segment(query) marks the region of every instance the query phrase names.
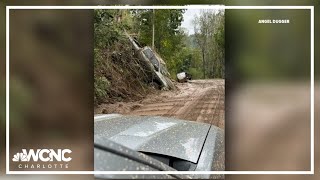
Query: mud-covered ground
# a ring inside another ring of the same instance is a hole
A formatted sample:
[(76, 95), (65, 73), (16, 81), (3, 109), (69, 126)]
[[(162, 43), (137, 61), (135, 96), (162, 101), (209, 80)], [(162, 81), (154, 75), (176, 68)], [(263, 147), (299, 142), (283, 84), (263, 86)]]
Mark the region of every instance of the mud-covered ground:
[(225, 82), (221, 79), (211, 79), (209, 80), (193, 80), (186, 83), (176, 83), (177, 90), (173, 91), (162, 91), (151, 94), (144, 99), (136, 102), (122, 102), (111, 104), (103, 104), (95, 109), (95, 114), (106, 113), (106, 114), (115, 113), (130, 115), (145, 115), (160, 116), (173, 117), (186, 120), (210, 123), (223, 129), (224, 129), (225, 115)]

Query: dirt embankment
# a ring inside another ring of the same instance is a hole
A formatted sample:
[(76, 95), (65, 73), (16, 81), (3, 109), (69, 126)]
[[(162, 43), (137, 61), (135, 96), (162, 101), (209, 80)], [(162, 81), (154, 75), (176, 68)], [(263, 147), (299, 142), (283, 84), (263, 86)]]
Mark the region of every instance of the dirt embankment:
[(224, 129), (224, 118), (225, 120), (224, 107), (225, 95), (224, 80), (218, 79), (213, 79), (211, 80), (194, 80), (187, 83), (176, 83), (177, 90), (173, 91), (162, 91), (151, 94), (142, 100), (135, 102), (130, 102), (126, 103), (122, 102), (111, 104), (103, 104), (95, 109), (95, 114), (102, 113), (110, 114), (111, 113), (117, 113), (129, 115), (145, 115), (160, 116), (173, 117), (186, 120), (210, 123)]

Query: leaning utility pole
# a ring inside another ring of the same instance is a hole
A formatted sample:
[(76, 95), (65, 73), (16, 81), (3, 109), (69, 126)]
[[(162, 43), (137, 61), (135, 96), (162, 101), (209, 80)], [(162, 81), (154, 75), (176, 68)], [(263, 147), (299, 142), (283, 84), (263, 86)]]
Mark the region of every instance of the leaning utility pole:
[(153, 13), (152, 24), (152, 49), (154, 50), (155, 49), (154, 45), (155, 33), (155, 9), (153, 9)]

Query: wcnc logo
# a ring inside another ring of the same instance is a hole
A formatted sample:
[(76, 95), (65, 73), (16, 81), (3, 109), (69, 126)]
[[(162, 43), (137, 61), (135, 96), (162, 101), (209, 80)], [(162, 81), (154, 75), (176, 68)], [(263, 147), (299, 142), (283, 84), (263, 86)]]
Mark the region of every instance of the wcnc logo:
[[(28, 152), (26, 149), (22, 149), (22, 152), (19, 152), (14, 155), (12, 159), (13, 162), (21, 162), (25, 164), (20, 164), (19, 163), (18, 168), (54, 168), (68, 168), (68, 164), (65, 162), (69, 162), (73, 159), (69, 155), (73, 152), (69, 149), (56, 149), (58, 150), (50, 149), (36, 149), (38, 150), (30, 149)], [(50, 164), (52, 163), (46, 164), (30, 164), (27, 162), (33, 162), (62, 162), (62, 164)]]

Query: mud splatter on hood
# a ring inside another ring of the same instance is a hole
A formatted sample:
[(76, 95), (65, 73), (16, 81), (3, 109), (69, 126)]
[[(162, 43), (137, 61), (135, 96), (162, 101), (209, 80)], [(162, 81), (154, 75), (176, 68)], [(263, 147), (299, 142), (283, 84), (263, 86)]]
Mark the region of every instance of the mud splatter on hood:
[(136, 151), (155, 153), (174, 157), (197, 163), (199, 157), (207, 134), (210, 126), (209, 124), (187, 121), (180, 120), (172, 118), (161, 117), (155, 116), (156, 117), (144, 116), (123, 116), (114, 114), (112, 115), (100, 115), (95, 117), (94, 129), (95, 135), (94, 134), (95, 141), (99, 139), (99, 141), (104, 140), (110, 140)]

